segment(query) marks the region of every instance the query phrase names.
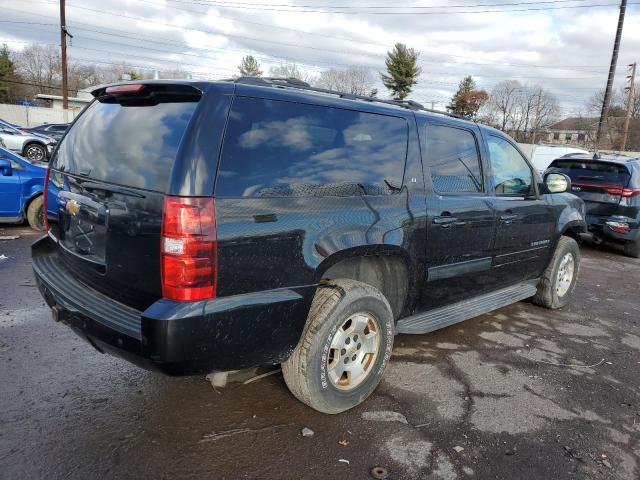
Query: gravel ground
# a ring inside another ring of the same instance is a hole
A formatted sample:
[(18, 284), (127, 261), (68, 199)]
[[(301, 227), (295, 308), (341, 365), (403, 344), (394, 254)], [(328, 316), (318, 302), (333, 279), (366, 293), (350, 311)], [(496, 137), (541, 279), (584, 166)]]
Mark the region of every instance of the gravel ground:
[[(100, 354), (62, 325), (54, 323), (35, 286), (30, 267), (29, 245), (38, 236), (23, 227), (0, 227), (0, 235), (21, 235), (17, 240), (0, 241), (0, 285), (0, 478), (149, 478), (284, 479), (369, 478), (372, 466), (387, 468), (390, 479), (523, 479), (640, 479), (640, 297), (640, 261), (626, 258), (613, 249), (584, 246), (581, 274), (573, 302), (560, 312), (519, 303), (426, 336), (397, 336), (392, 361), (379, 388), (363, 405), (338, 416), (325, 416), (307, 408), (289, 394), (280, 373), (245, 385), (238, 381), (216, 390), (203, 377), (170, 378), (138, 369), (121, 360)], [(303, 426), (314, 430), (314, 436), (302, 437)]]

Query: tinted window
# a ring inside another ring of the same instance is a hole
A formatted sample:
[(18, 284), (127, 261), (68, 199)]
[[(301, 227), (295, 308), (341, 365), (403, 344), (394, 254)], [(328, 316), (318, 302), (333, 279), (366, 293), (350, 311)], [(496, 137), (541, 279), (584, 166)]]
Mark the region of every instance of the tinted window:
[(68, 172), (86, 176), (93, 179), (151, 190), (165, 191), (180, 141), (197, 104), (193, 102), (160, 103), (153, 106), (125, 106), (115, 103), (102, 103), (96, 101), (86, 109), (67, 134), (60, 145), (53, 163), (54, 168), (63, 169)]
[(492, 169), (492, 181), (497, 195), (526, 196), (534, 193), (532, 171), (524, 158), (513, 145), (501, 138), (493, 136), (489, 136), (488, 143), (490, 158)]
[(426, 141), (426, 155), (428, 164), (430, 168), (433, 187), (437, 192), (444, 193), (477, 192), (482, 191), (482, 175), (479, 155), (474, 135), (469, 131), (454, 127), (431, 125), (427, 128)]
[(555, 160), (551, 166), (555, 172), (560, 172), (569, 176), (571, 180), (578, 183), (583, 182), (602, 184), (610, 184), (627, 186), (630, 178), (630, 174), (626, 167), (619, 165), (607, 163), (600, 163), (591, 161), (569, 160)]
[(234, 100), (223, 148), (216, 189), (216, 196), (250, 197), (255, 196), (332, 196), (392, 193), (402, 182), (407, 147), (408, 129), (406, 121), (400, 118), (340, 109), (277, 101), (239, 97)]

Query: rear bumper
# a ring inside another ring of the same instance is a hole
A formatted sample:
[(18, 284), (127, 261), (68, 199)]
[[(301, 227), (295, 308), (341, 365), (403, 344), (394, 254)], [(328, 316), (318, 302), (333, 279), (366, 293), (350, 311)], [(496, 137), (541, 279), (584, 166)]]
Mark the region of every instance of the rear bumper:
[(175, 302), (161, 299), (144, 311), (139, 311), (122, 304), (88, 287), (75, 278), (61, 263), (55, 242), (47, 236), (33, 243), (32, 250), (34, 274), (40, 291), (50, 307), (56, 306), (59, 320), (68, 326), (102, 352), (114, 354), (146, 369), (158, 370), (170, 375), (186, 375), (245, 368), (278, 363), (287, 358), (301, 335), (316, 286), (309, 286), (267, 291), (196, 302)]
[[(637, 219), (617, 215), (605, 216), (587, 215), (588, 231), (604, 239), (623, 243), (633, 241), (640, 241), (640, 226)], [(629, 225), (629, 230), (625, 232), (615, 231), (613, 226), (618, 224)]]

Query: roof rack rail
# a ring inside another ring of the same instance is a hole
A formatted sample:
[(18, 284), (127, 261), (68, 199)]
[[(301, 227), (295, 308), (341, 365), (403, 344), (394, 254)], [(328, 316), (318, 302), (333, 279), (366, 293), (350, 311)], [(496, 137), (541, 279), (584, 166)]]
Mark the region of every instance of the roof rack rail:
[(289, 87), (321, 93), (339, 96), (341, 98), (388, 104), (412, 110), (416, 110), (439, 114), (456, 118), (470, 120), (468, 117), (463, 116), (449, 112), (426, 108), (421, 104), (412, 100), (386, 100), (373, 97), (354, 94), (316, 87), (312, 87), (309, 83), (303, 81), (295, 78), (277, 77), (258, 77), (244, 76), (238, 78), (226, 80), (235, 83), (262, 86), (270, 86), (278, 88), (282, 88)]

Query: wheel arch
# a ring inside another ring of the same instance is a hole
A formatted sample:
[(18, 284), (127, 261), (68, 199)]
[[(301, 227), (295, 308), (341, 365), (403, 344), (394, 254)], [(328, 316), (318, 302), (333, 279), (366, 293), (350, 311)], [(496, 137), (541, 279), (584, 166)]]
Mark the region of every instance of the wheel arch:
[(316, 283), (325, 283), (334, 279), (343, 278), (359, 281), (371, 285), (380, 291), (386, 298), (392, 309), (395, 320), (399, 319), (413, 305), (415, 280), (415, 269), (407, 252), (399, 246), (385, 245), (378, 248), (364, 247), (356, 247), (338, 252), (324, 260), (318, 267), (316, 271)]
[(23, 204), (22, 209), (23, 216), (26, 218), (27, 212), (30, 205), (36, 198), (43, 195), (43, 191), (41, 187), (40, 189), (33, 190), (29, 193), (29, 197), (27, 198)]
[(570, 237), (579, 242), (581, 238), (580, 235), (587, 232), (586, 224), (582, 221), (575, 220), (567, 223), (562, 227), (559, 233), (559, 236), (566, 236)]

